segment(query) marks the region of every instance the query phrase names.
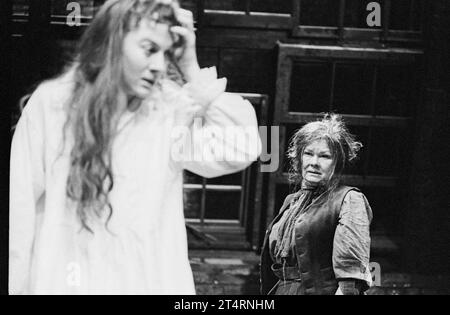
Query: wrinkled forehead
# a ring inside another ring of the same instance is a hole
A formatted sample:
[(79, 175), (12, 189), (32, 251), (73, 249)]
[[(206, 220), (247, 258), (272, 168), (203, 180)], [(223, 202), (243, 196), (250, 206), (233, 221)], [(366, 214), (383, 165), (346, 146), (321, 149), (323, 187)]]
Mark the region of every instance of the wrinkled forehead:
[(170, 29), (170, 26), (166, 24), (160, 23), (155, 23), (154, 21), (146, 19), (142, 19), (139, 23), (136, 28), (128, 32), (128, 36), (137, 42), (141, 42), (148, 41), (157, 45), (164, 50), (168, 50), (174, 47), (175, 39)]
[(325, 138), (320, 138), (312, 140), (305, 145), (304, 150), (308, 150), (322, 152), (330, 152), (331, 154), (332, 149), (329, 144), (328, 140)]

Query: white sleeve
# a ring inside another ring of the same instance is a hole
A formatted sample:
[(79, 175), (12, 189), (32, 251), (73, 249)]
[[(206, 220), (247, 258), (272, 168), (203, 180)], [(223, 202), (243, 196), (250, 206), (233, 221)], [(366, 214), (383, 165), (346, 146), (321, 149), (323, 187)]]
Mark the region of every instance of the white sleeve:
[(237, 94), (225, 93), (226, 79), (217, 79), (217, 73), (214, 67), (207, 69), (202, 69), (200, 74), (196, 81), (188, 84), (184, 87), (192, 98), (202, 105), (204, 109), (202, 115), (196, 118), (190, 128), (189, 137), (184, 138), (184, 145), (183, 168), (206, 178), (216, 177), (240, 171), (248, 166), (257, 159), (261, 151), (261, 142), (258, 131), (258, 126), (255, 111), (250, 103)]
[[(27, 292), (28, 286), (32, 252), (35, 233), (36, 203), (43, 194), (45, 185), (44, 157), (43, 138), (43, 132), (38, 123), (40, 117), (31, 117), (39, 108), (39, 103), (38, 90), (30, 99), (16, 127), (12, 141), (10, 161), (10, 224), (9, 233), (10, 237), (9, 242), (9, 290), (10, 294), (23, 294)], [(33, 107), (33, 114), (29, 111)]]

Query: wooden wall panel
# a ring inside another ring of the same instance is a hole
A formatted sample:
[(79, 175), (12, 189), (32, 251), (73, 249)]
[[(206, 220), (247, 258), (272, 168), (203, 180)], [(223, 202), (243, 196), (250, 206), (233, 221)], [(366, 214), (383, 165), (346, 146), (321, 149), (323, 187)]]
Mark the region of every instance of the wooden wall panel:
[(273, 86), (274, 80), (275, 67), (272, 61), (272, 52), (263, 50), (228, 49), (221, 49), (219, 65), (221, 75), (227, 77), (229, 81), (229, 87), (230, 91), (237, 92), (269, 94)]

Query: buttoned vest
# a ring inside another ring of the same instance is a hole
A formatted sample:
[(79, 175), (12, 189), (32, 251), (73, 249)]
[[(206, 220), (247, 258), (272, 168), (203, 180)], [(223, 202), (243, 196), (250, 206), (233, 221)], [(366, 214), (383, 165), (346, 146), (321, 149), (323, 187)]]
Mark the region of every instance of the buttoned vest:
[[(331, 196), (323, 198), (319, 198), (313, 202), (295, 225), (295, 235), (296, 255), (300, 276), (298, 281), (301, 285), (301, 294), (310, 295), (334, 294), (338, 287), (338, 283), (335, 277), (332, 263), (333, 243), (335, 231), (338, 224), (340, 211), (345, 197), (350, 190), (360, 191), (356, 187), (340, 186), (334, 190)], [(275, 286), (279, 279), (273, 273), (271, 266), (273, 263), (270, 253), (269, 244), (269, 237), (272, 227), (281, 217), (284, 211), (288, 210), (294, 194), (287, 196), (279, 213), (269, 226), (267, 230), (262, 250), (261, 259), (261, 294), (267, 294)]]

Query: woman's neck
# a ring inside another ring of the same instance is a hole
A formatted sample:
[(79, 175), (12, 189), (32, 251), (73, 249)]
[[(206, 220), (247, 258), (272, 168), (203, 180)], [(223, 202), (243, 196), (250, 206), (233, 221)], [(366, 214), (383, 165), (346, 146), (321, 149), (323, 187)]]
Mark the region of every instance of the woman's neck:
[(130, 97), (129, 95), (127, 103), (127, 108), (123, 110), (128, 110), (132, 112), (134, 112), (139, 109), (140, 106), (142, 102), (143, 101), (139, 98), (134, 96)]
[(310, 182), (306, 180), (303, 180), (301, 185), (301, 189), (304, 190), (314, 190), (321, 186), (321, 183), (317, 182)]

